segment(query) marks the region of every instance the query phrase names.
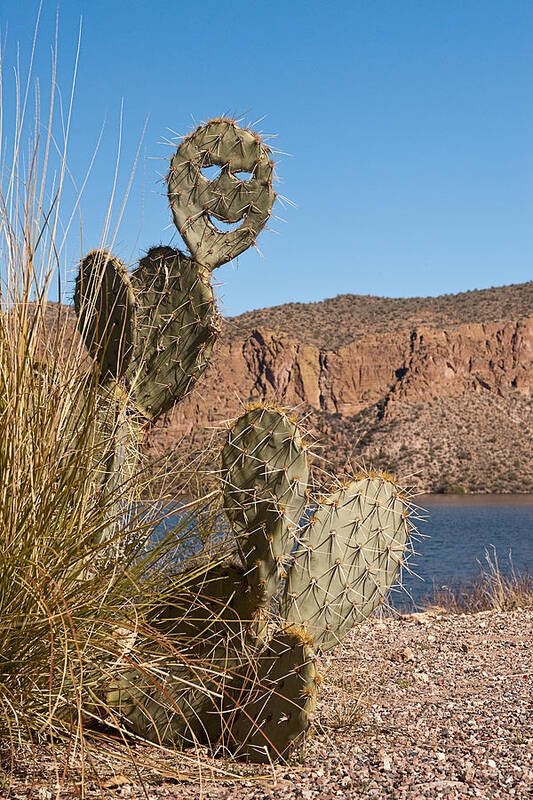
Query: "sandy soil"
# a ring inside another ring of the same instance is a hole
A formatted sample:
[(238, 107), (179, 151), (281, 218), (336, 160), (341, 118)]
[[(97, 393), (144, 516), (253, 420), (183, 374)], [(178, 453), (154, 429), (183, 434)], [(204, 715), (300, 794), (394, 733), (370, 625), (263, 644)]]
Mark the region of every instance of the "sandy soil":
[[(117, 761), (107, 759), (100, 766), (102, 788), (89, 779), (87, 797), (156, 798), (247, 800), (265, 798), (339, 800), (346, 798), (483, 798), (487, 800), (533, 798), (533, 609), (454, 616), (432, 612), (391, 620), (374, 620), (359, 628), (321, 664), (325, 678), (313, 734), (288, 766), (269, 769), (213, 762), (216, 768), (235, 773), (210, 778), (209, 769), (203, 769), (201, 780), (194, 772), (194, 755), (178, 755), (173, 759), (151, 752), (161, 774), (145, 768), (138, 773)], [(44, 754), (32, 781), (19, 764), (11, 788), (0, 789), (11, 800), (30, 797), (46, 800), (56, 797), (56, 778)], [(170, 777), (173, 769), (181, 770), (178, 776)]]

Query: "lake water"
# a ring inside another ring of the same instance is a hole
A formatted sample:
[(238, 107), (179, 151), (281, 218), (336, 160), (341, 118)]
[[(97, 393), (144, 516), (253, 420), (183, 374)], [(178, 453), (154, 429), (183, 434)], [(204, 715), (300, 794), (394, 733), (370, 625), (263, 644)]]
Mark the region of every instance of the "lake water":
[[(486, 567), (485, 550), (496, 551), (501, 572), (507, 573), (511, 572), (510, 553), (516, 573), (533, 573), (533, 495), (472, 495), (460, 496), (438, 495), (422, 495), (416, 498), (417, 504), (425, 510), (420, 513), (426, 518), (417, 524), (418, 529), (429, 538), (420, 539), (416, 546), (417, 554), (411, 557), (410, 565), (420, 578), (406, 574), (404, 584), (416, 604), (432, 593), (433, 585), (437, 587), (466, 584), (480, 572), (480, 563)], [(403, 602), (394, 604), (403, 605), (409, 601), (407, 597)]]
[[(420, 605), (433, 591), (433, 587), (465, 585), (479, 574), (481, 565), (486, 567), (485, 550), (489, 550), (492, 557), (494, 547), (502, 573), (509, 573), (511, 569), (510, 554), (516, 572), (533, 574), (533, 495), (472, 495), (460, 496), (438, 495), (421, 495), (416, 498), (423, 520), (417, 522), (418, 530), (425, 536), (416, 542), (416, 553), (409, 559), (409, 566), (419, 577), (405, 573), (403, 583), (407, 593), (399, 592), (393, 594), (393, 604), (399, 609)], [(164, 527), (172, 527), (177, 517), (170, 516)]]

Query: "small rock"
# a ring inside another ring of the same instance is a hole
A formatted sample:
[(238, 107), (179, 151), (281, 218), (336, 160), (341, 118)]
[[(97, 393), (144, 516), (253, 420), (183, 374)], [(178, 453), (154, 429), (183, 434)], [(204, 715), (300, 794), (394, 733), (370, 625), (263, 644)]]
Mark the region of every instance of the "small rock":
[(392, 766), (392, 762), (391, 758), (388, 754), (384, 753), (381, 756), (382, 762), (382, 766), (383, 770), (388, 771), (390, 771)]
[(410, 647), (407, 646), (400, 649), (393, 651), (390, 656), (390, 659), (395, 662), (403, 662), (405, 663), (414, 661), (414, 653)]

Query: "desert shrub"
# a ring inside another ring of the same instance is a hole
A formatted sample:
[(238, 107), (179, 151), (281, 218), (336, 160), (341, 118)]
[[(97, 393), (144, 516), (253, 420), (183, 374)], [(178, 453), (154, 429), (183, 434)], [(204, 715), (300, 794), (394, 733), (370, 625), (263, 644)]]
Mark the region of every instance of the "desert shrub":
[(485, 550), (484, 563), (479, 562), (479, 573), (472, 581), (451, 586), (434, 587), (433, 594), (428, 601), (428, 605), (438, 607), (454, 613), (474, 613), (487, 610), (509, 611), (518, 608), (524, 608), (533, 606), (533, 576), (526, 572), (521, 574), (516, 573), (510, 554), (507, 571), (502, 569), (495, 549)]

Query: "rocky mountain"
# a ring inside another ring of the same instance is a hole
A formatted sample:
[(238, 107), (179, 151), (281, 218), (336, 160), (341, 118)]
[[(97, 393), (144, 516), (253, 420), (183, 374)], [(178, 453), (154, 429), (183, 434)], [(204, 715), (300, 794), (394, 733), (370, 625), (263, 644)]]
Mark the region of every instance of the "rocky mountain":
[(533, 492), (532, 446), (533, 442), (533, 286), (533, 282), (430, 298), (384, 298), (348, 294), (314, 304), (291, 304), (250, 312), (224, 321), (223, 331), (212, 365), (191, 396), (153, 429), (149, 447), (154, 454), (203, 443), (211, 432), (253, 400), (271, 400), (296, 409), (317, 439), (317, 451), (336, 472), (356, 470), (358, 463), (384, 468), (419, 490), (436, 491)]

